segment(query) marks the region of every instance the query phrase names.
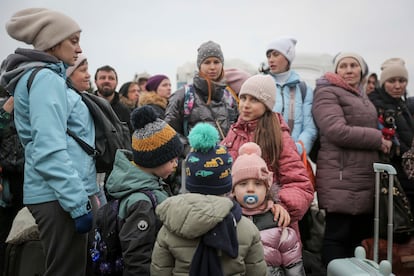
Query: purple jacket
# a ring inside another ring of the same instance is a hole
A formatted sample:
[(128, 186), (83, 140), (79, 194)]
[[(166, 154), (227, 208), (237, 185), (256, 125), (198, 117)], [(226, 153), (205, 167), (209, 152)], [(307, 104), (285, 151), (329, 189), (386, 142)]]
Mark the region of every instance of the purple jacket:
[(318, 154), (316, 180), (316, 185), (319, 207), (331, 212), (354, 215), (372, 213), (374, 204), (374, 187), (375, 177), (373, 169), (373, 163), (378, 161), (378, 151), (381, 146), (382, 133), (377, 128), (377, 111), (366, 95), (362, 94), (348, 86), (337, 74), (328, 73), (317, 81), (312, 110), (315, 122), (319, 130), (321, 147)]

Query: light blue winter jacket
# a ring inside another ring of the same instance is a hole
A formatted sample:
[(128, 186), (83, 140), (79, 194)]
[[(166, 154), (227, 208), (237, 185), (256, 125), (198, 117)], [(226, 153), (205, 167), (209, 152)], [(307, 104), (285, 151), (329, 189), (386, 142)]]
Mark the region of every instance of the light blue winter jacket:
[(65, 65), (61, 62), (47, 64), (49, 69), (43, 69), (38, 72), (31, 86), (30, 91), (27, 90), (27, 83), (30, 73), (34, 70), (27, 70), (18, 80), (14, 91), (15, 117), (15, 124), (21, 141), (25, 148), (24, 200), (24, 204), (35, 204), (53, 201), (57, 200), (65, 211), (69, 212), (73, 219), (87, 213), (88, 196), (95, 194), (98, 190), (96, 183), (96, 173), (94, 159), (86, 154), (73, 138), (65, 132), (68, 128), (90, 145), (94, 145), (95, 133), (93, 120), (86, 106), (76, 92), (68, 88), (65, 81)]
[(308, 153), (309, 153), (317, 136), (317, 129), (314, 122), (312, 114), (313, 91), (312, 88), (307, 85), (306, 97), (302, 101), (302, 94), (299, 87), (300, 79), (299, 75), (294, 71), (290, 69), (290, 74), (286, 83), (282, 86), (277, 82), (275, 77), (271, 74), (274, 78), (276, 83), (276, 102), (273, 111), (280, 113), (287, 123), (289, 119), (290, 109), (290, 87), (295, 87), (294, 119), (293, 132), (291, 129), (291, 135), (295, 142), (300, 155), (303, 150), (301, 145), (297, 142), (300, 140), (302, 141)]

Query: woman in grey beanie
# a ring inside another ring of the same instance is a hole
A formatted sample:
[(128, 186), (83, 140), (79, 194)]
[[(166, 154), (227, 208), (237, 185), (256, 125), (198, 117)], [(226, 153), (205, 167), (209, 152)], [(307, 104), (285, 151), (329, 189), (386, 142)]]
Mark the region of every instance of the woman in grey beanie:
[[(211, 40), (201, 44), (197, 50), (197, 57), (196, 62), (198, 71), (194, 75), (192, 84), (186, 85), (175, 92), (170, 96), (165, 113), (165, 121), (173, 127), (179, 134), (185, 144), (188, 145), (187, 140), (187, 136), (192, 128), (199, 122), (206, 122), (216, 127), (220, 134), (220, 140), (225, 137), (232, 123), (236, 121), (238, 116), (237, 101), (228, 90), (225, 89), (227, 85), (224, 78), (224, 58), (223, 53), (219, 44)], [(184, 153), (188, 152), (190, 146), (187, 146)], [(181, 181), (177, 180), (177, 184), (181, 185)], [(182, 173), (177, 169), (178, 176)]]
[[(86, 106), (76, 92), (66, 86), (66, 67), (74, 65), (82, 51), (79, 44), (81, 28), (73, 19), (62, 13), (43, 8), (30, 8), (16, 12), (6, 24), (6, 30), (12, 38), (32, 45), (35, 49), (25, 49), (19, 48), (2, 63), (0, 82), (14, 97), (16, 130), (25, 149), (24, 203), (29, 209), (38, 224), (42, 246), (46, 256), (46, 270), (44, 275), (85, 275), (87, 259), (87, 232), (92, 228), (92, 218), (90, 197), (97, 192), (95, 164), (93, 157), (84, 152), (75, 141), (67, 135), (68, 128), (88, 144), (94, 144), (95, 137), (94, 122)], [(34, 76), (33, 80), (29, 81), (30, 76)]]

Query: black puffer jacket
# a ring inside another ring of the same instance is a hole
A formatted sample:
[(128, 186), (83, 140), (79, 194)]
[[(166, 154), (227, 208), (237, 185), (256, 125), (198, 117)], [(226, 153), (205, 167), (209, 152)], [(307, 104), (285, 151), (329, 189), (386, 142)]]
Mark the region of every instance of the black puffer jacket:
[[(199, 122), (206, 122), (216, 127), (216, 120), (217, 120), (225, 136), (229, 129), (231, 124), (237, 120), (237, 106), (233, 107), (230, 107), (224, 96), (224, 92), (225, 84), (213, 83), (213, 93), (210, 105), (207, 105), (208, 92), (207, 83), (204, 79), (196, 75), (194, 78), (193, 88), (194, 86), (194, 104), (188, 119), (188, 132)], [(185, 89), (183, 88), (171, 94), (165, 115), (165, 121), (174, 128), (177, 132), (183, 136), (185, 136), (183, 127), (184, 117), (184, 103)]]
[[(391, 110), (395, 111), (395, 116), (396, 134), (399, 145), (399, 154), (396, 150), (395, 139), (393, 144), (391, 158), (391, 164), (396, 168), (399, 181), (407, 194), (414, 195), (414, 181), (408, 179), (405, 174), (402, 167), (402, 161), (401, 157), (403, 153), (410, 149), (414, 135), (414, 122), (406, 102), (401, 98), (392, 98), (382, 87), (368, 95), (370, 99), (376, 107), (379, 114), (386, 110)], [(414, 202), (410, 203), (414, 205)]]

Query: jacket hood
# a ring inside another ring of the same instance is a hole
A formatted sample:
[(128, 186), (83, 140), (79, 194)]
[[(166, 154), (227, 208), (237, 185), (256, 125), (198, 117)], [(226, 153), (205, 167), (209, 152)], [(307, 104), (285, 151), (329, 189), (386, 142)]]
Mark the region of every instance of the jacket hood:
[[(51, 63), (61, 63), (57, 58), (42, 51), (27, 49), (18, 48), (14, 53), (9, 55), (2, 63), (0, 69), (0, 85), (6, 89), (12, 95), (14, 95), (14, 91), (18, 81), (27, 71), (32, 69), (33, 67), (44, 66)], [(61, 69), (57, 70), (64, 75), (66, 69), (60, 65)]]
[(149, 91), (151, 92), (142, 92), (140, 95), (139, 102), (139, 106), (142, 106), (151, 104), (160, 106), (161, 108), (165, 110), (167, 106), (168, 102), (169, 101), (165, 98), (160, 96), (155, 92)]
[(154, 175), (145, 172), (135, 165), (128, 159), (130, 154), (132, 159), (132, 152), (124, 150), (117, 150), (115, 157), (114, 166), (112, 171), (105, 184), (108, 192), (113, 197), (118, 199), (123, 198), (129, 195), (142, 190), (162, 190), (162, 186), (163, 182), (160, 178)]
[(333, 85), (344, 89), (353, 93), (356, 94), (360, 95), (361, 91), (352, 87), (345, 82), (340, 76), (334, 73), (328, 72), (316, 81), (316, 84), (315, 91), (323, 87), (329, 86)]
[(130, 109), (131, 110), (132, 110), (138, 106), (136, 101), (130, 99), (126, 97), (121, 94), (119, 94), (119, 98), (120, 102)]
[[(156, 213), (163, 224), (169, 231), (181, 237), (192, 239), (199, 237), (203, 235), (213, 228), (227, 216), (233, 207), (233, 203), (229, 198), (217, 196), (192, 193), (188, 193), (170, 197), (156, 207)], [(180, 213), (176, 213), (178, 209)]]

